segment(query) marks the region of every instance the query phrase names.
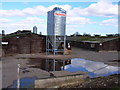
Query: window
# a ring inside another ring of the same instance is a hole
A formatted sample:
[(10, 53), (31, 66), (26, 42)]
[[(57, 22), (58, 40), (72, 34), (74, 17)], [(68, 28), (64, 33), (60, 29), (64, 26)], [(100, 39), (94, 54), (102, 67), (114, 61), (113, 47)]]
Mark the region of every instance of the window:
[(91, 44), (91, 48), (94, 48), (95, 46), (95, 44)]

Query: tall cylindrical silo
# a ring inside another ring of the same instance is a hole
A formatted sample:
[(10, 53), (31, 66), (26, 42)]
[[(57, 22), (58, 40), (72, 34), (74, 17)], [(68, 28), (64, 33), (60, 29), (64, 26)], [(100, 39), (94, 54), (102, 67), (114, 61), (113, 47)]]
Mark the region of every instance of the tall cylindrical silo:
[(33, 28), (33, 33), (37, 34), (37, 27), (35, 25)]
[(66, 20), (66, 11), (58, 7), (55, 7), (54, 9), (48, 12), (47, 26), (47, 35), (51, 35), (64, 36), (65, 34)]
[(57, 50), (61, 43), (63, 42), (64, 43), (65, 42), (65, 38), (66, 26), (66, 11), (61, 8), (57, 7), (56, 6), (53, 10), (49, 11), (48, 10), (47, 19), (47, 36), (49, 37), (49, 41), (50, 41), (54, 50)]

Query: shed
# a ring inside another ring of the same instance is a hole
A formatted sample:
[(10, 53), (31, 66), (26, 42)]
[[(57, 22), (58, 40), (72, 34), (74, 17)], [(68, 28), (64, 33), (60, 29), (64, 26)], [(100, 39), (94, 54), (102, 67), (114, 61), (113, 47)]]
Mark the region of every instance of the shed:
[(106, 40), (100, 43), (102, 44), (99, 46), (99, 51), (105, 51), (103, 50), (108, 51), (120, 51), (120, 38), (114, 38)]
[(46, 40), (45, 36), (32, 33), (31, 31), (27, 31), (23, 30), (24, 31), (18, 31), (14, 33), (6, 35), (7, 36), (2, 37), (2, 42), (8, 42), (8, 45), (2, 45), (2, 50), (3, 50), (5, 54), (25, 54), (23, 53), (27, 54), (36, 53), (40, 53), (45, 52), (45, 42), (46, 42), (45, 38)]
[(67, 42), (71, 42), (72, 46), (73, 46), (85, 49), (89, 50), (98, 51), (120, 51), (120, 38), (118, 37), (116, 38), (105, 38), (99, 41), (76, 41), (78, 40), (74, 41), (70, 41), (70, 40)]

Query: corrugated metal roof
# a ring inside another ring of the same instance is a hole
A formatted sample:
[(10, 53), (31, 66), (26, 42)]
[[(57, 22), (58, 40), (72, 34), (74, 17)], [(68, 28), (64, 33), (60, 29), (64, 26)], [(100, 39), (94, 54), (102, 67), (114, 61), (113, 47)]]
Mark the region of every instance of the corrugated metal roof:
[(117, 39), (120, 39), (120, 37), (116, 37), (118, 38), (108, 38), (101, 42), (105, 42)]
[(100, 43), (100, 41), (80, 41), (83, 42), (94, 43)]
[[(81, 41), (81, 42), (88, 42), (88, 43), (103, 43), (103, 42), (111, 41), (111, 40), (114, 40), (119, 38), (106, 38), (100, 41)], [(119, 37), (120, 38), (120, 37)]]
[(84, 42), (95, 43), (101, 43), (109, 41), (114, 40), (119, 38), (120, 40), (120, 37), (109, 37), (103, 38), (99, 37), (101, 38), (98, 38), (94, 37), (96, 38), (90, 37), (67, 37), (67, 40), (80, 42)]

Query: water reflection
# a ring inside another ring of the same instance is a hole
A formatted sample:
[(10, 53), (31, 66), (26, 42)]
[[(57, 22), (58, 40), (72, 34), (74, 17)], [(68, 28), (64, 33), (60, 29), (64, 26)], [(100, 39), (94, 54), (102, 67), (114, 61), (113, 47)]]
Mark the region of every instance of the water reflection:
[(76, 58), (69, 60), (64, 60), (48, 59), (37, 59), (39, 58), (35, 59), (36, 58), (29, 60), (29, 63), (28, 64), (32, 66), (28, 66), (34, 68), (38, 68), (48, 71), (59, 71), (63, 70), (71, 72), (75, 72), (79, 71), (88, 72), (89, 77), (93, 77), (106, 76), (113, 74), (115, 74), (120, 73), (120, 67), (115, 66), (111, 66), (103, 63), (104, 62), (98, 62), (87, 60), (80, 58)]
[[(45, 68), (46, 66), (45, 70), (50, 71), (59, 71), (64, 70), (65, 65), (71, 64), (71, 60), (58, 60), (52, 59), (50, 60), (49, 58), (47, 61), (46, 59), (46, 63)], [(61, 69), (61, 67), (62, 67), (62, 68)]]
[[(25, 78), (21, 78), (20, 81), (20, 88), (34, 88), (34, 84), (36, 79), (36, 77), (29, 77), (31, 78), (26, 77)], [(8, 87), (9, 88), (17, 88), (17, 81), (16, 79), (13, 83), (14, 84)]]
[(88, 72), (89, 77), (94, 77), (103, 76), (107, 76), (112, 74), (116, 74), (120, 73), (120, 67), (115, 66), (111, 66), (103, 63), (101, 62), (96, 62), (92, 61), (79, 58), (73, 58), (75, 59), (71, 59), (71, 64), (70, 65), (66, 65), (65, 68), (66, 72), (67, 71), (73, 72), (80, 71)]
[[(33, 68), (38, 68), (48, 71), (59, 71), (64, 70), (64, 66), (70, 64), (71, 64), (71, 60), (63, 60), (49, 59), (37, 59), (33, 58), (35, 59), (31, 59), (30, 58), (29, 63), (27, 63), (30, 68), (32, 67)], [(62, 67), (62, 68), (61, 69), (61, 67)]]

